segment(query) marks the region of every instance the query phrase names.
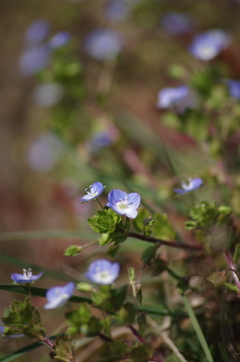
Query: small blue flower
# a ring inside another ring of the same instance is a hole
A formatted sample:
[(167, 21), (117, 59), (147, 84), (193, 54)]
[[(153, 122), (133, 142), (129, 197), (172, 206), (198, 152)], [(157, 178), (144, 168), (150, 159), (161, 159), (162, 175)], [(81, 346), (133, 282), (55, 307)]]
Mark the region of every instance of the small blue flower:
[(43, 271), (37, 275), (35, 277), (32, 273), (32, 271), (31, 269), (25, 270), (27, 269), (23, 269), (23, 274), (21, 274), (15, 273), (11, 275), (11, 279), (15, 282), (20, 284), (23, 283), (30, 283), (34, 282), (40, 278), (43, 274), (44, 273)]
[(175, 12), (169, 12), (162, 17), (160, 22), (163, 29), (165, 31), (170, 34), (176, 35), (179, 34), (183, 34), (187, 33), (191, 31), (193, 27), (193, 21), (187, 14)]
[(67, 285), (53, 287), (47, 290), (46, 295), (48, 302), (49, 303), (45, 304), (44, 309), (54, 309), (62, 306), (69, 300), (73, 293), (75, 289), (75, 285), (72, 281), (66, 284)]
[(21, 71), (23, 75), (28, 76), (35, 74), (41, 70), (47, 65), (49, 58), (49, 53), (46, 46), (42, 45), (40, 46), (36, 46), (26, 49), (19, 59), (19, 66)]
[(81, 203), (93, 200), (96, 200), (102, 193), (104, 189), (104, 187), (102, 183), (100, 182), (94, 182), (93, 184), (89, 186), (89, 188), (84, 191), (88, 194), (86, 195), (85, 195), (79, 200)]
[(174, 189), (175, 192), (179, 194), (184, 194), (188, 192), (191, 192), (197, 189), (203, 185), (203, 182), (201, 178), (196, 178), (192, 179), (190, 178), (189, 177), (188, 182), (181, 181), (182, 189)]
[(194, 40), (192, 44), (189, 48), (190, 53), (195, 57), (201, 60), (207, 61), (212, 59), (218, 55), (222, 50), (228, 46), (231, 40), (229, 35), (222, 30), (217, 29), (213, 29), (213, 30), (208, 31), (197, 36)]
[(239, 100), (240, 98), (240, 81), (238, 81), (227, 79), (223, 79), (223, 80), (227, 85), (230, 96), (234, 98)]
[(70, 33), (66, 31), (63, 31), (59, 32), (52, 37), (49, 42), (48, 45), (51, 49), (56, 49), (61, 47), (68, 43), (71, 37)]
[(39, 20), (34, 22), (27, 28), (25, 35), (25, 41), (29, 44), (31, 45), (36, 44), (34, 45), (41, 43), (48, 34), (50, 29), (50, 25), (47, 21), (43, 20)]
[(113, 189), (108, 195), (108, 203), (105, 205), (112, 209), (117, 213), (121, 215), (125, 215), (130, 218), (136, 218), (137, 214), (137, 210), (135, 210), (139, 207), (141, 198), (139, 194), (137, 193), (132, 193), (128, 194), (125, 192), (117, 189)]
[(104, 10), (104, 17), (107, 21), (112, 22), (120, 22), (125, 20), (129, 13), (130, 9), (130, 4), (123, 0), (110, 0), (106, 5), (105, 9)]
[(115, 59), (118, 54), (121, 50), (123, 45), (123, 40), (120, 34), (116, 31), (111, 29), (100, 28), (91, 32), (86, 38), (84, 42), (84, 49), (87, 54), (94, 58), (98, 60), (107, 61), (111, 61)]
[(161, 90), (158, 94), (158, 97), (157, 108), (163, 109), (161, 108), (167, 108), (179, 105), (182, 100), (186, 97), (187, 97), (189, 90), (187, 86), (183, 85), (178, 87), (165, 88)]
[(109, 261), (104, 259), (100, 259), (93, 262), (89, 265), (88, 271), (84, 274), (86, 278), (87, 278), (91, 281), (97, 284), (112, 284), (117, 278), (119, 274), (120, 269), (120, 265), (117, 263), (112, 263)]

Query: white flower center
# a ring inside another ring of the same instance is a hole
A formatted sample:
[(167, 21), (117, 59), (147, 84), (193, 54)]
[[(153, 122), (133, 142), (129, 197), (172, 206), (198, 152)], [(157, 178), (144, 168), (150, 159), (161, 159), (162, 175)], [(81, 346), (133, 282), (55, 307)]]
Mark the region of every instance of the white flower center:
[(127, 200), (120, 200), (120, 201), (116, 203), (116, 206), (121, 209), (124, 210), (128, 208), (129, 207), (128, 202)]
[(192, 180), (190, 177), (187, 182), (183, 181), (181, 183), (182, 188), (185, 190), (191, 190), (192, 188)]
[(31, 269), (25, 270), (27, 269), (23, 269), (23, 278), (27, 280), (31, 278), (32, 276), (32, 270)]
[(107, 271), (103, 271), (99, 273), (99, 278), (103, 280), (109, 277), (109, 272)]
[(210, 45), (205, 45), (200, 48), (201, 55), (205, 57), (214, 56), (217, 52), (216, 53), (216, 48)]

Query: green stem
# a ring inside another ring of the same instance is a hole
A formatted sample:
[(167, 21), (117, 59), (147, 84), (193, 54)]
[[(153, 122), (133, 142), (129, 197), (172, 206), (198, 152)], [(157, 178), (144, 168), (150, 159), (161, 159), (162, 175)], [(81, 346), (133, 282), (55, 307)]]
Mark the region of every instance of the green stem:
[(208, 362), (214, 362), (210, 351), (205, 338), (203, 334), (202, 330), (197, 319), (189, 301), (185, 295), (182, 295), (182, 298), (183, 302), (188, 314), (194, 329), (197, 335), (199, 341), (201, 345), (206, 357)]
[(104, 208), (102, 204), (101, 203), (98, 198), (96, 200), (102, 209)]

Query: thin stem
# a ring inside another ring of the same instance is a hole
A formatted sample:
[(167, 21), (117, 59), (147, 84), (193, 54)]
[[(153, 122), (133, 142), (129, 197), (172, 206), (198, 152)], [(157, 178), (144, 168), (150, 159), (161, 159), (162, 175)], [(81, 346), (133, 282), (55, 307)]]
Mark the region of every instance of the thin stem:
[(90, 245), (94, 244), (94, 243), (98, 242), (98, 239), (95, 240), (90, 242), (86, 244), (81, 246), (82, 248), (82, 249), (89, 246)]
[(139, 333), (132, 325), (128, 325), (128, 328), (132, 331), (133, 335), (137, 338), (140, 343), (145, 343), (145, 341), (144, 337), (142, 337)]
[(102, 209), (104, 208), (102, 204), (101, 203), (98, 198), (96, 200)]
[(236, 267), (233, 261), (232, 256), (229, 251), (225, 251), (226, 259), (227, 262), (229, 267), (229, 270), (231, 270), (234, 281), (239, 291), (240, 294), (240, 281), (238, 277), (238, 275), (236, 271)]
[(204, 246), (200, 244), (186, 244), (173, 241), (167, 241), (149, 236), (144, 236), (144, 235), (133, 232), (129, 232), (128, 235), (128, 236), (148, 242), (153, 243), (158, 243), (161, 245), (165, 245), (170, 247), (186, 249), (195, 250), (204, 250)]

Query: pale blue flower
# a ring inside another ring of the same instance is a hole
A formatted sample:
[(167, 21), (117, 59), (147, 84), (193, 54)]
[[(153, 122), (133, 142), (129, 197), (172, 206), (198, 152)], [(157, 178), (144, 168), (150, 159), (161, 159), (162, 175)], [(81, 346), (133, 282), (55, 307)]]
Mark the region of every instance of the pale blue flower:
[(199, 188), (203, 185), (203, 182), (201, 178), (195, 178), (193, 179), (189, 178), (187, 182), (183, 181), (181, 183), (182, 189), (174, 189), (175, 192), (179, 194), (184, 194), (188, 192), (191, 192)]
[(110, 61), (114, 60), (121, 50), (123, 45), (123, 40), (121, 35), (116, 31), (112, 29), (103, 28), (99, 28), (91, 32), (86, 38), (84, 42), (84, 49), (86, 53), (97, 60)]
[(85, 195), (79, 200), (81, 203), (93, 200), (96, 200), (102, 193), (104, 189), (104, 187), (102, 183), (100, 182), (94, 182), (93, 184), (89, 186), (89, 188), (84, 191), (88, 194)]
[(227, 85), (228, 91), (231, 97), (232, 97), (239, 100), (240, 98), (240, 81), (231, 80), (229, 79), (225, 79), (223, 80)]
[(108, 195), (108, 203), (105, 205), (112, 209), (117, 213), (121, 215), (125, 215), (130, 218), (135, 218), (137, 215), (137, 210), (135, 210), (139, 207), (141, 198), (139, 194), (137, 193), (130, 193), (128, 194), (125, 192), (117, 189), (113, 189)]
[(68, 43), (71, 37), (70, 33), (66, 31), (63, 31), (59, 32), (52, 37), (48, 43), (48, 46), (53, 49), (56, 49), (61, 47)]
[(213, 29), (201, 34), (196, 37), (195, 38), (192, 44), (189, 48), (190, 53), (195, 57), (201, 60), (207, 61), (212, 59), (218, 55), (222, 50), (228, 46), (231, 40), (229, 35), (222, 30), (217, 29)]
[(27, 29), (25, 35), (25, 41), (30, 45), (37, 44), (41, 43), (48, 34), (50, 29), (50, 24), (45, 20), (38, 20), (30, 24), (30, 25)]
[(45, 68), (48, 62), (49, 56), (49, 51), (48, 51), (46, 46), (42, 45), (40, 46), (36, 46), (26, 49), (19, 59), (19, 66), (22, 73), (26, 76), (34, 75), (35, 74), (44, 68)]
[(193, 21), (187, 14), (175, 12), (169, 12), (162, 17), (160, 21), (163, 30), (170, 34), (176, 35), (179, 34), (184, 34), (190, 32), (193, 28)]
[(183, 86), (175, 87), (171, 87), (162, 89), (158, 94), (158, 100), (156, 105), (159, 109), (173, 107), (179, 104), (183, 99), (187, 97), (189, 90), (189, 88), (185, 85), (181, 85)]
[(67, 285), (53, 287), (47, 290), (46, 295), (48, 302), (49, 303), (45, 304), (44, 309), (54, 309), (62, 306), (69, 300), (73, 293), (75, 289), (75, 285), (72, 281), (66, 284)]
[(27, 269), (23, 269), (23, 274), (21, 274), (15, 273), (11, 275), (11, 279), (15, 282), (20, 284), (23, 283), (31, 283), (37, 280), (42, 276), (44, 272), (43, 271), (37, 275), (33, 275), (31, 269), (25, 270)]
[(86, 278), (93, 282), (97, 284), (112, 284), (117, 278), (119, 274), (120, 269), (120, 265), (117, 263), (113, 263), (107, 260), (103, 259), (98, 259), (100, 260), (93, 261), (89, 266), (88, 271), (84, 274)]

